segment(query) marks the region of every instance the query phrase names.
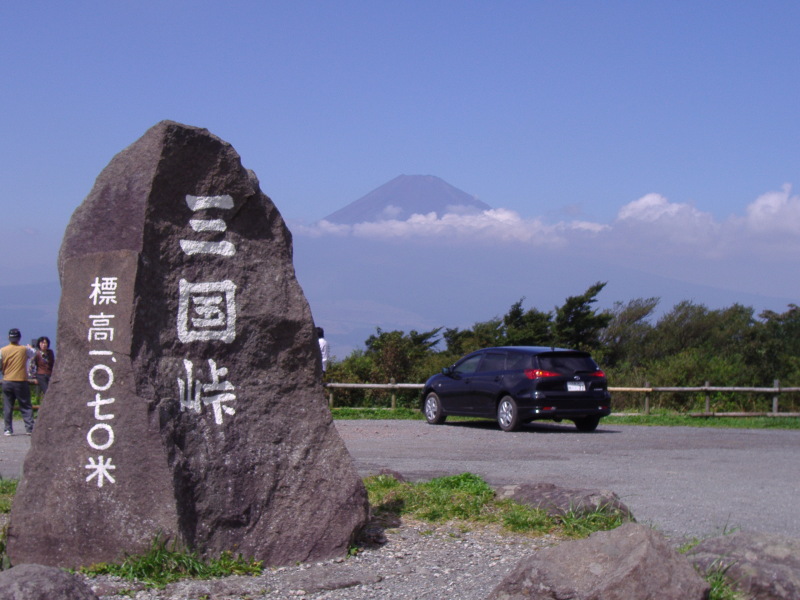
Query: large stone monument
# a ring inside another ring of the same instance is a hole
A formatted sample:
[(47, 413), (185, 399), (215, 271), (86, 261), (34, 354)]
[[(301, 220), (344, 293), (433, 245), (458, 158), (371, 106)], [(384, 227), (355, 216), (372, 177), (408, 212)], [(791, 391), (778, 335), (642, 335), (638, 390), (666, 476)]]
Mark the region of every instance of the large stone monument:
[(293, 272), (291, 235), (278, 211), (229, 144), (202, 129), (162, 121), (111, 160), (69, 223), (58, 258), (62, 289), (58, 328), (59, 359), (34, 434), (12, 511), (7, 545), (12, 564), (35, 563), (69, 568), (146, 552), (157, 537), (209, 557), (228, 551), (278, 565), (343, 555), (368, 516), (367, 493), (333, 424), (322, 390), (320, 357), (311, 311)]

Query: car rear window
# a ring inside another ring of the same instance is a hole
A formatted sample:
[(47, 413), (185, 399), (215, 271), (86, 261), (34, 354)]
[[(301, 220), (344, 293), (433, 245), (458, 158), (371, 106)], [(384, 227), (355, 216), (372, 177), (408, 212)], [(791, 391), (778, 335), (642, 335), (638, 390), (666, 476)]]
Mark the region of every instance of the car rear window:
[(537, 356), (539, 367), (544, 370), (558, 373), (571, 375), (580, 372), (593, 372), (598, 370), (598, 366), (589, 355), (582, 353), (564, 353), (551, 353), (541, 354)]
[(501, 371), (506, 369), (506, 353), (494, 353), (486, 353), (480, 367), (480, 371), (484, 372), (495, 371)]
[(530, 354), (516, 352), (512, 352), (508, 354), (507, 368), (510, 370), (522, 370), (532, 368), (532, 362), (533, 356)]

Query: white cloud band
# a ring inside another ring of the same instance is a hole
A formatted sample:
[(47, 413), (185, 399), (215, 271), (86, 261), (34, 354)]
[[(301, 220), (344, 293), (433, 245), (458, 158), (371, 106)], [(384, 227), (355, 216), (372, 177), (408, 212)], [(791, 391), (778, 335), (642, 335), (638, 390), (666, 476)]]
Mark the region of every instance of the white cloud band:
[(791, 194), (791, 185), (785, 184), (781, 190), (765, 193), (749, 205), (742, 216), (733, 215), (722, 221), (717, 221), (711, 213), (704, 212), (689, 204), (671, 202), (662, 195), (650, 193), (621, 207), (614, 221), (609, 224), (586, 220), (574, 220), (548, 223), (541, 217), (523, 218), (516, 211), (501, 208), (470, 214), (456, 212), (440, 215), (436, 213), (414, 214), (406, 220), (388, 218), (384, 220), (347, 225), (321, 221), (311, 226), (294, 226), (293, 230), (300, 235), (316, 237), (325, 236), (346, 236), (355, 238), (392, 240), (405, 239), (445, 240), (449, 243), (468, 242), (514, 243), (532, 246), (573, 247), (577, 251), (590, 249), (596, 255), (617, 255), (634, 251), (641, 257), (650, 254), (661, 257), (667, 254), (701, 256), (717, 259), (747, 252), (756, 254), (774, 252), (776, 247), (800, 249), (800, 196)]

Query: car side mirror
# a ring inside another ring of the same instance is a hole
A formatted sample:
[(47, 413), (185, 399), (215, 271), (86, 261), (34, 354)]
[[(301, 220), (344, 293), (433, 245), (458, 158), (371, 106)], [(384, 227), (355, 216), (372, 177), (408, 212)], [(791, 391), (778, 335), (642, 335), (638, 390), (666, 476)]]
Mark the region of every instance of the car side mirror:
[(453, 371), (452, 367), (446, 367), (442, 368), (442, 373), (446, 376), (450, 377), (453, 375)]

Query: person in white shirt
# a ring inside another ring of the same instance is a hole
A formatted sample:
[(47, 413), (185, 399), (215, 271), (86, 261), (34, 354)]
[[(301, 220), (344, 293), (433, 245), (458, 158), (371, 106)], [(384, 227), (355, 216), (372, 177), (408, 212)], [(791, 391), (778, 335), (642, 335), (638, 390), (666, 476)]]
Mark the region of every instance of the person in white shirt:
[(319, 341), (321, 355), (323, 376), (325, 373), (327, 368), (327, 364), (329, 356), (329, 345), (324, 336), (324, 330), (320, 327), (316, 328)]

